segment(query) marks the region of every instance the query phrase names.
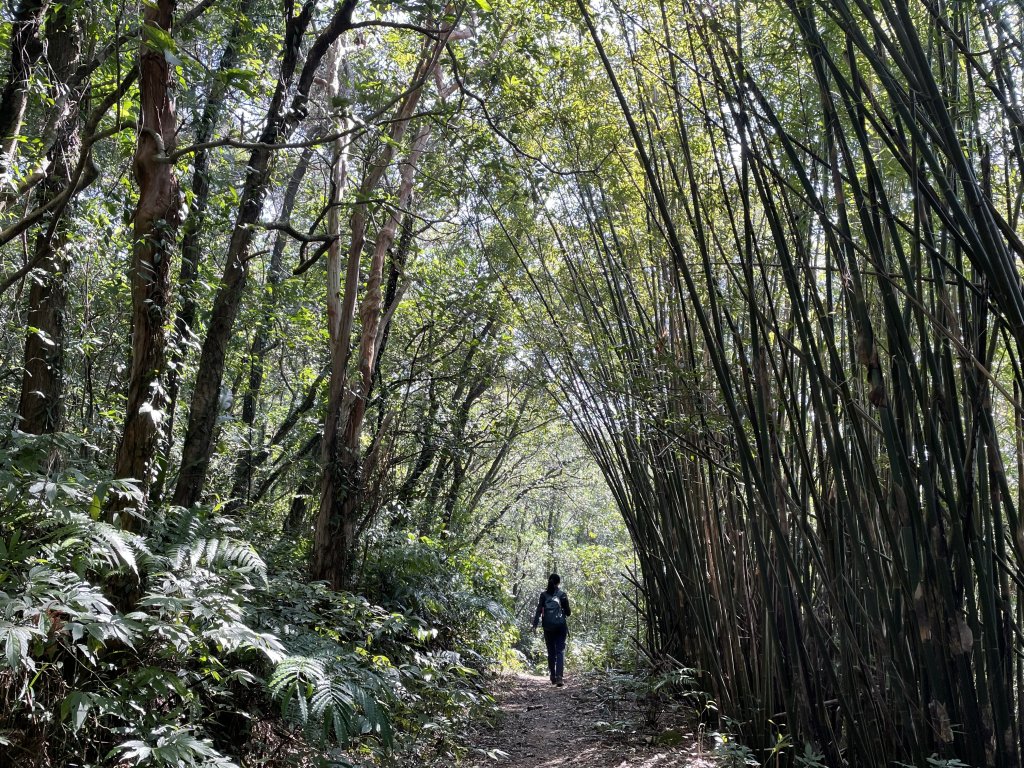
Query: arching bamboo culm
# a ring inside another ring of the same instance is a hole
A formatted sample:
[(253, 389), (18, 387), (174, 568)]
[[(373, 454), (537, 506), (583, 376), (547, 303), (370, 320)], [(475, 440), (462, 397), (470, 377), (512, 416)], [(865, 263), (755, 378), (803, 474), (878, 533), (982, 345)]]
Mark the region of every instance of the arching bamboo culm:
[(559, 211), (529, 233), (515, 232), (521, 265), (540, 293), (557, 338), (551, 357), (566, 408), (603, 468), (641, 553), (649, 607), (665, 651), (701, 665), (715, 700), (753, 746), (771, 747), (780, 733), (793, 742), (790, 758), (810, 745), (828, 766), (924, 765), (932, 756), (976, 766), (1019, 765), (1024, 731), (1021, 647), (1024, 532), (1020, 525), (1024, 303), (1020, 273), (1024, 124), (1019, 91), (1024, 71), (1020, 9), (1012, 3), (779, 0), (775, 3), (590, 5), (578, 1), (580, 25), (603, 64), (609, 105), (617, 108), (626, 142), (600, 172), (559, 177), (546, 211)]

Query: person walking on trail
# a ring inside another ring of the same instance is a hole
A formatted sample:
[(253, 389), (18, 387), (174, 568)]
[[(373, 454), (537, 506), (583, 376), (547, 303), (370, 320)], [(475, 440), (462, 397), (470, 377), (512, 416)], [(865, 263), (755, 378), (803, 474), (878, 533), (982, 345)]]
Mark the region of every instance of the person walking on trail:
[(551, 683), (559, 687), (563, 685), (564, 654), (568, 632), (567, 619), (571, 614), (571, 610), (568, 597), (559, 587), (561, 580), (559, 574), (550, 574), (547, 587), (540, 595), (531, 627), (536, 630), (538, 623), (542, 623), (547, 651), (549, 672)]

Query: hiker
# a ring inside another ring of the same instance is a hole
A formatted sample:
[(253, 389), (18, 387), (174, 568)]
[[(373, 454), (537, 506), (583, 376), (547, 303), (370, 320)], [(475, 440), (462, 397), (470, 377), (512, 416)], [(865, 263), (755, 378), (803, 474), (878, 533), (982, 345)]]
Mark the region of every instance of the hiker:
[(559, 574), (550, 574), (545, 592), (541, 592), (531, 627), (536, 630), (539, 621), (542, 625), (547, 649), (549, 671), (551, 683), (559, 687), (563, 687), (564, 654), (568, 632), (566, 619), (571, 613), (568, 597), (559, 587), (561, 580)]

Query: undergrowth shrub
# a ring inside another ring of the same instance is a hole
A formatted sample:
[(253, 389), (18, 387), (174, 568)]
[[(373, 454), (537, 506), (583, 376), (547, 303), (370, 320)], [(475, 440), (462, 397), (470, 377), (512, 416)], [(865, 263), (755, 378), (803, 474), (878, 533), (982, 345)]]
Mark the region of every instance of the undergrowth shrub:
[[(67, 434), (40, 438), (14, 433), (0, 453), (0, 766), (204, 766), (387, 763), (428, 754), (457, 754), (457, 729), (473, 711), (490, 706), (479, 675), (511, 637), (494, 574), (470, 557), (444, 555), (432, 542), (413, 540), (381, 553), (368, 567), (379, 604), (305, 580), (295, 571), (269, 569), (236, 522), (217, 516), (216, 510), (167, 508), (152, 516), (144, 536), (128, 534), (106, 522), (102, 509), (106, 493), (139, 494), (131, 483), (111, 481), (87, 461), (91, 448)], [(385, 586), (384, 569), (398, 578)]]
[(409, 533), (394, 533), (377, 541), (371, 549), (364, 568), (361, 586), (369, 598), (417, 619), (432, 630), (433, 646), (462, 653), (472, 665), (482, 669), (507, 652), (516, 635), (510, 616), (504, 576), (500, 564), (477, 555), (464, 545)]
[(394, 715), (404, 731), (420, 734), (404, 746), (404, 756), (455, 759), (466, 752), (460, 736), (471, 719), (492, 713), (494, 705), (485, 676), (511, 663), (517, 632), (509, 612), (509, 599), (501, 566), (453, 542), (407, 533), (391, 533), (374, 541), (367, 554), (361, 589), (375, 602), (387, 607), (410, 627), (421, 646), (410, 660), (398, 667), (401, 694)]

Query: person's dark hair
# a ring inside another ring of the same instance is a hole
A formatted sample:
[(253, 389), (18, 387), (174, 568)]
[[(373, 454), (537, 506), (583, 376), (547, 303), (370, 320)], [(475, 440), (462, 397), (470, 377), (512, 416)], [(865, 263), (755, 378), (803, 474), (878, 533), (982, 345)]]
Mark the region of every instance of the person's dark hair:
[(552, 573), (549, 577), (546, 591), (551, 594), (554, 594), (557, 590), (561, 580), (560, 576), (556, 573)]

